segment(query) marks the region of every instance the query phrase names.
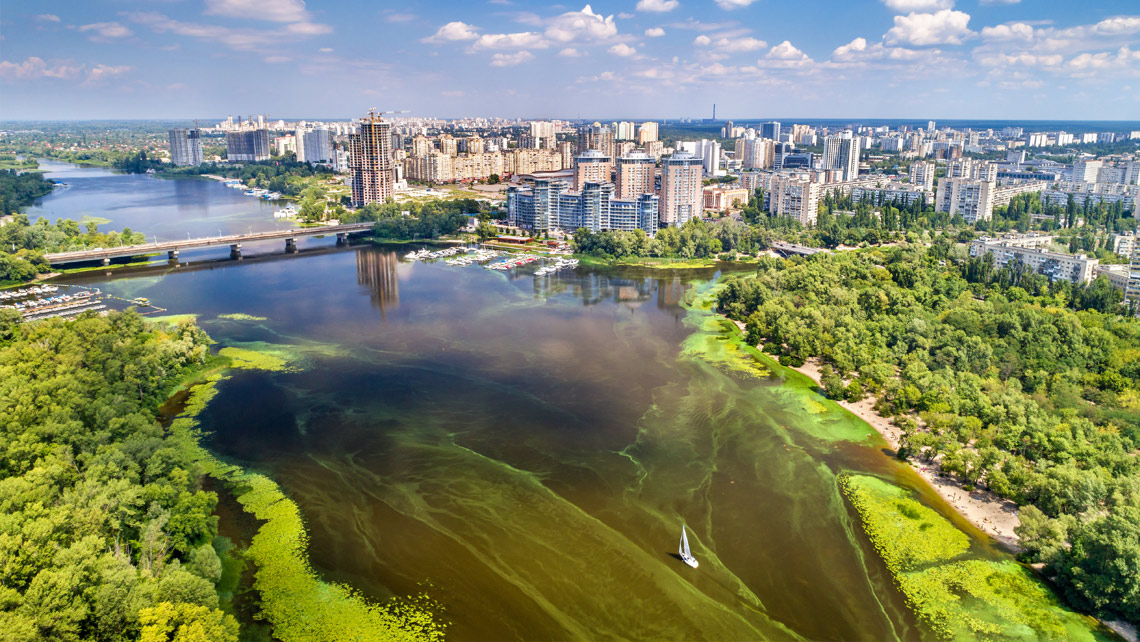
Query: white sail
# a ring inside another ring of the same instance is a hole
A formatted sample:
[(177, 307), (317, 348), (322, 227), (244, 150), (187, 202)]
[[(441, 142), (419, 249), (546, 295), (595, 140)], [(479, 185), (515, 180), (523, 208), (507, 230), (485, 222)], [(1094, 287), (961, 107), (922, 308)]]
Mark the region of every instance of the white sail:
[(682, 529), (682, 533), (679, 548), (679, 554), (681, 558), (685, 563), (694, 568), (697, 568), (699, 564), (695, 558), (691, 554), (685, 528), (683, 524)]

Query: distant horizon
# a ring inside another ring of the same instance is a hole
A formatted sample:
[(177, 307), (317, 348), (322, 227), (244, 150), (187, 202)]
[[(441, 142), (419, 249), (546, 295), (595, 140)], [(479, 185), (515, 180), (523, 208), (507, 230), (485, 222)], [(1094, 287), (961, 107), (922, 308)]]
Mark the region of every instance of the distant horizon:
[[(645, 116), (601, 117), (517, 116), (475, 115), (465, 116), (403, 115), (398, 118), (420, 118), (452, 121), (465, 119), (482, 118), (526, 121), (611, 122), (678, 122), (685, 120), (695, 123), (704, 122), (722, 122), (746, 123), (780, 121), (823, 122), (860, 121), (895, 122), (924, 122), (935, 121), (939, 126), (943, 123), (984, 122), (1019, 123), (1130, 123), (1140, 126), (1140, 119), (1082, 119), (1060, 118), (1031, 118), (1023, 119), (1000, 117), (986, 118), (888, 117), (855, 117), (851, 116), (817, 117), (786, 116), (722, 117), (715, 118), (688, 116), (666, 118)], [(44, 123), (155, 122), (172, 122), (209, 121), (212, 125), (200, 125), (206, 127), (225, 121), (233, 113), (225, 116), (189, 117), (116, 117), (81, 119), (77, 118), (0, 118), (0, 124), (36, 122)], [(270, 115), (266, 122), (283, 121), (346, 121), (359, 120), (361, 116), (283, 116)]]
[[(477, 115), (452, 117), (423, 115), (419, 118), (452, 121), (473, 118), (480, 118), (529, 121), (606, 122), (658, 122), (666, 125), (691, 126), (722, 124), (727, 121), (742, 125), (775, 121), (785, 123), (817, 125), (854, 125), (873, 126), (924, 125), (933, 120), (937, 126), (984, 128), (990, 129), (1007, 126), (1018, 126), (1029, 130), (1080, 129), (1118, 131), (1140, 131), (1140, 120), (1088, 119), (1075, 119), (939, 118), (917, 117), (906, 118), (872, 117), (732, 117), (715, 119), (694, 117), (661, 118), (641, 117), (592, 117), (564, 118), (544, 116), (540, 117), (517, 117), (486, 115)], [(174, 118), (169, 117), (149, 118), (47, 119), (0, 119), (0, 129), (11, 129), (10, 125), (45, 124), (58, 125), (71, 123), (88, 125), (122, 123), (148, 123), (178, 125), (187, 125), (197, 121), (199, 128), (210, 128), (226, 119), (228, 115), (220, 117)], [(361, 116), (294, 116), (280, 117), (271, 115), (267, 122), (325, 121), (340, 122), (357, 120)], [(413, 115), (400, 115), (401, 118), (417, 118)]]

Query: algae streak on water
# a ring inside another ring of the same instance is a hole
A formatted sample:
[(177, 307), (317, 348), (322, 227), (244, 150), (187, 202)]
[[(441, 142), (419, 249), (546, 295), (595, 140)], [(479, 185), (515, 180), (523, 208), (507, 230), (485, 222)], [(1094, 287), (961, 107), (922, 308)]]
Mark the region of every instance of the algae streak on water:
[(844, 493), (859, 513), (865, 530), (914, 610), (937, 634), (946, 639), (1012, 641), (1047, 640), (1085, 642), (1112, 639), (1095, 621), (1064, 608), (1044, 585), (1029, 571), (1015, 562), (979, 558), (970, 554), (968, 538), (937, 512), (917, 502), (907, 490), (870, 476), (848, 474), (839, 481)]
[[(443, 638), (444, 627), (433, 614), (434, 604), (425, 594), (379, 604), (372, 603), (348, 587), (321, 580), (309, 565), (307, 558), (308, 535), (299, 509), (271, 479), (221, 461), (198, 444), (197, 416), (217, 393), (217, 386), (225, 377), (215, 375), (192, 389), (183, 413), (172, 422), (170, 429), (174, 438), (185, 441), (188, 449), (195, 452), (206, 473), (226, 484), (246, 512), (263, 522), (245, 554), (258, 566), (254, 587), (260, 594), (262, 611), (273, 627), (274, 636), (286, 642), (332, 642), (366, 640), (423, 642), (435, 642)], [(277, 371), (287, 370), (290, 362), (278, 356), (289, 347), (282, 347), (276, 354), (231, 348), (226, 356), (237, 359), (235, 366), (248, 369), (264, 366)]]
[(717, 296), (724, 286), (722, 282), (703, 284), (685, 304), (687, 312), (684, 324), (696, 329), (683, 343), (682, 357), (703, 360), (722, 370), (750, 378), (766, 378), (777, 377), (783, 385), (766, 390), (765, 394), (776, 397), (781, 404), (805, 420), (796, 424), (816, 438), (828, 441), (872, 442), (881, 439), (872, 427), (818, 393), (814, 382), (802, 374), (784, 367), (755, 347), (748, 344), (737, 326), (713, 310)]

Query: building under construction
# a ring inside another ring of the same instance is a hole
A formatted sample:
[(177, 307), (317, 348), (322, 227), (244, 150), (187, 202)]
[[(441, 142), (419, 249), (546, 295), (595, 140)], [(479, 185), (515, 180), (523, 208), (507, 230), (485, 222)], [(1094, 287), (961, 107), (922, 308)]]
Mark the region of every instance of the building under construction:
[(395, 179), (391, 145), (391, 125), (374, 112), (370, 113), (359, 121), (359, 132), (350, 136), (351, 159), (350, 160), (352, 199), (353, 206), (358, 208), (373, 203), (383, 203), (394, 197)]

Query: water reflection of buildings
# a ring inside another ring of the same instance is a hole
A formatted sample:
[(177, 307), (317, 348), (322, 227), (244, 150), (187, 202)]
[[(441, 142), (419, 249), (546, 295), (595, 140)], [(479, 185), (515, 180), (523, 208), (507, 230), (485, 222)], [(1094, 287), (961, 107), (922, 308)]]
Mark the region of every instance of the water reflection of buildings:
[(590, 306), (609, 300), (619, 303), (630, 304), (639, 304), (653, 299), (653, 294), (657, 281), (649, 278), (617, 278), (598, 272), (577, 273), (568, 270), (545, 277), (535, 278), (535, 292), (546, 297), (563, 292), (568, 292), (582, 301), (583, 305)]
[(386, 316), (386, 311), (396, 309), (399, 304), (399, 295), (397, 269), (398, 260), (395, 252), (387, 252), (366, 248), (356, 252), (356, 268), (358, 285), (367, 287), (370, 291), (370, 298), (373, 306), (381, 310), (382, 318)]
[(675, 276), (670, 280), (662, 279), (658, 281), (657, 296), (657, 307), (663, 309), (676, 307), (681, 303), (686, 289), (679, 276)]

